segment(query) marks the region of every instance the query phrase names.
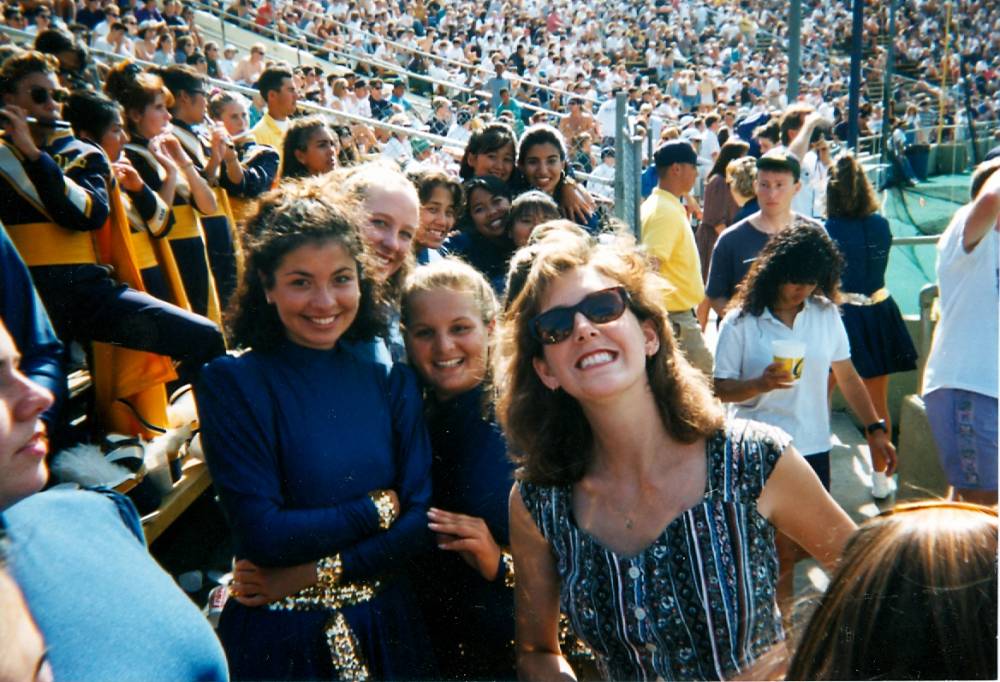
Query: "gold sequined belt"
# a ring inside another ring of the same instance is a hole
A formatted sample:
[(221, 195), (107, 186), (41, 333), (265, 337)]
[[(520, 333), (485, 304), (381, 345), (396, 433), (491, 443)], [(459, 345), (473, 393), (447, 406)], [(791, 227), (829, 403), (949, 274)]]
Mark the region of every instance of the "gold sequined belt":
[(374, 598), (381, 590), (383, 584), (377, 581), (363, 581), (333, 585), (325, 585), (318, 583), (302, 590), (293, 595), (267, 605), (270, 610), (293, 611), (331, 609), (333, 610), (368, 602)]
[(890, 295), (889, 290), (884, 287), (875, 291), (869, 296), (858, 293), (845, 292), (841, 292), (842, 303), (859, 306), (869, 306), (878, 304), (888, 299)]

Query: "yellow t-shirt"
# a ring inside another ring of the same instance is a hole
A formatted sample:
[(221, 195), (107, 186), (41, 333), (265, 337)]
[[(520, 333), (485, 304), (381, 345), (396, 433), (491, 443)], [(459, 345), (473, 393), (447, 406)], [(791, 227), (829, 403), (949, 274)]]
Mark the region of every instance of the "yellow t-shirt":
[(703, 300), (705, 293), (700, 267), (700, 261), (693, 232), (685, 209), (678, 198), (666, 190), (655, 188), (650, 196), (642, 203), (640, 211), (641, 223), (641, 239), (650, 255), (658, 261), (659, 273), (665, 277), (672, 288), (666, 299), (665, 304), (668, 311), (677, 312), (688, 310), (696, 306)]
[(258, 144), (270, 146), (276, 150), (279, 156), (279, 169), (280, 167), (280, 157), (282, 157), (284, 137), (288, 122), (287, 118), (281, 125), (268, 114), (265, 114), (250, 131), (253, 138)]

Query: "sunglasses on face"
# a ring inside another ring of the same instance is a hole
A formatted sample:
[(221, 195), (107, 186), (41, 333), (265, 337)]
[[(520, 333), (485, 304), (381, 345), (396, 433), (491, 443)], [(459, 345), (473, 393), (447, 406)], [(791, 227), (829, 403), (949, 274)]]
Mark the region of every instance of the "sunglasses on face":
[(29, 90), (29, 94), (33, 102), (38, 105), (43, 105), (47, 103), (50, 98), (57, 103), (61, 103), (66, 99), (67, 93), (61, 89), (56, 89), (50, 90), (40, 86), (34, 86)]
[(625, 287), (618, 286), (587, 294), (577, 305), (553, 308), (531, 319), (530, 330), (534, 338), (544, 345), (558, 344), (572, 336), (575, 325), (575, 316), (579, 312), (594, 324), (606, 324), (618, 319), (622, 316), (629, 304), (629, 297)]

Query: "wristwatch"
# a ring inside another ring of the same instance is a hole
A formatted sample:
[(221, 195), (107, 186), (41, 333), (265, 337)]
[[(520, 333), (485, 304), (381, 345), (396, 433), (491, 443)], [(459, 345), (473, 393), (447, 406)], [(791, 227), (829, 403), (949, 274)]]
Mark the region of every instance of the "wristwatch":
[(865, 427), (865, 431), (867, 435), (871, 435), (878, 431), (888, 434), (887, 424), (885, 420), (881, 419), (877, 421), (870, 424)]

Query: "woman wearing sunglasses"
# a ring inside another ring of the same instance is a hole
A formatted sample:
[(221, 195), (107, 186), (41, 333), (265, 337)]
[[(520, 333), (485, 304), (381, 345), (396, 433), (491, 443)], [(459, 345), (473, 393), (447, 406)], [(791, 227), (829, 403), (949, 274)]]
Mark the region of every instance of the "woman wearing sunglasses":
[(855, 525), (824, 490), (782, 430), (747, 420), (724, 422), (722, 409), (703, 378), (676, 348), (662, 304), (665, 283), (652, 273), (632, 243), (596, 245), (589, 240), (544, 239), (501, 328), (496, 372), (498, 417), (521, 467), (510, 500), (510, 530), (517, 582), (515, 592), (519, 670), (522, 679), (572, 678), (572, 673), (559, 650), (557, 625), (560, 604), (576, 633), (593, 650), (602, 674), (609, 679), (722, 679), (736, 674), (784, 637), (775, 600), (777, 565), (773, 543), (775, 527), (800, 541), (826, 567), (831, 569)]

